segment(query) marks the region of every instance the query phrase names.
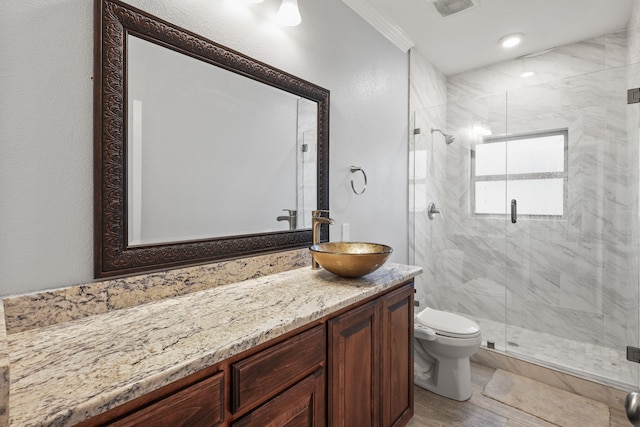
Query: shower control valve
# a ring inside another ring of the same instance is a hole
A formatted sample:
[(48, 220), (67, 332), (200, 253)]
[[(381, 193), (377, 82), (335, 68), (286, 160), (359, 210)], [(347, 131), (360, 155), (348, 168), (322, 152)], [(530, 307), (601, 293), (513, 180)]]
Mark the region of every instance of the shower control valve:
[(436, 206), (434, 202), (430, 202), (432, 203), (429, 203), (427, 213), (429, 220), (433, 220), (436, 214), (440, 214), (441, 213), (439, 209)]

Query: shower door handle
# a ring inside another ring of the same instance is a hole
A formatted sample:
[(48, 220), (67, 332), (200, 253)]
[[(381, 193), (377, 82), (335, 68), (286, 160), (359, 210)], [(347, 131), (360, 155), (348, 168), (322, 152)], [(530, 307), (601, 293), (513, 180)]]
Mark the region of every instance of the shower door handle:
[(511, 222), (515, 224), (517, 221), (517, 203), (516, 199), (512, 199), (511, 202)]

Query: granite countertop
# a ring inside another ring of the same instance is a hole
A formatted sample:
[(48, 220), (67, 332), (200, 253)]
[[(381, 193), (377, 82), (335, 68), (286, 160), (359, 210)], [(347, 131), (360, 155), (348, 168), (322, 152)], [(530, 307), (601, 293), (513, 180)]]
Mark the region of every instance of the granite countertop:
[(410, 279), (423, 272), (419, 267), (388, 263), (374, 273), (359, 279), (343, 279), (323, 270), (315, 271), (307, 267), (227, 285), (164, 300), (9, 335), (7, 339), (10, 364), (10, 391), (9, 408), (10, 426), (65, 426), (77, 423), (237, 354)]

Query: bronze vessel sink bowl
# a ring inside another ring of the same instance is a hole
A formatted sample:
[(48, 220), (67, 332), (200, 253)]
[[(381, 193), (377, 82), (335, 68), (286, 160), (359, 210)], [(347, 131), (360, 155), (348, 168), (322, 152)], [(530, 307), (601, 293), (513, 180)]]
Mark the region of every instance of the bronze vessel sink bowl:
[(381, 244), (360, 242), (330, 242), (313, 245), (310, 248), (312, 255), (321, 266), (328, 271), (342, 277), (355, 278), (366, 275), (376, 270), (384, 264), (393, 250), (390, 246)]

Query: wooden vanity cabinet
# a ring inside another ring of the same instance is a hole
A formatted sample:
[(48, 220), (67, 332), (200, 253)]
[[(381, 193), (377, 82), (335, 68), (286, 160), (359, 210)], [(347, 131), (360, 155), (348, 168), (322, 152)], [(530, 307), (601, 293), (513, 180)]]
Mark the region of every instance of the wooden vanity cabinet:
[(328, 321), (328, 338), (329, 342), (328, 363), (328, 421), (330, 426), (388, 427), (405, 425), (413, 414), (413, 353), (412, 348), (413, 326), (413, 286), (409, 284), (360, 307), (355, 308)]
[(256, 426), (262, 427), (303, 426), (388, 427), (405, 425), (413, 414), (413, 282), (409, 281), (387, 293), (346, 308), (332, 315), (248, 351), (83, 422), (80, 426), (231, 426), (235, 427)]

